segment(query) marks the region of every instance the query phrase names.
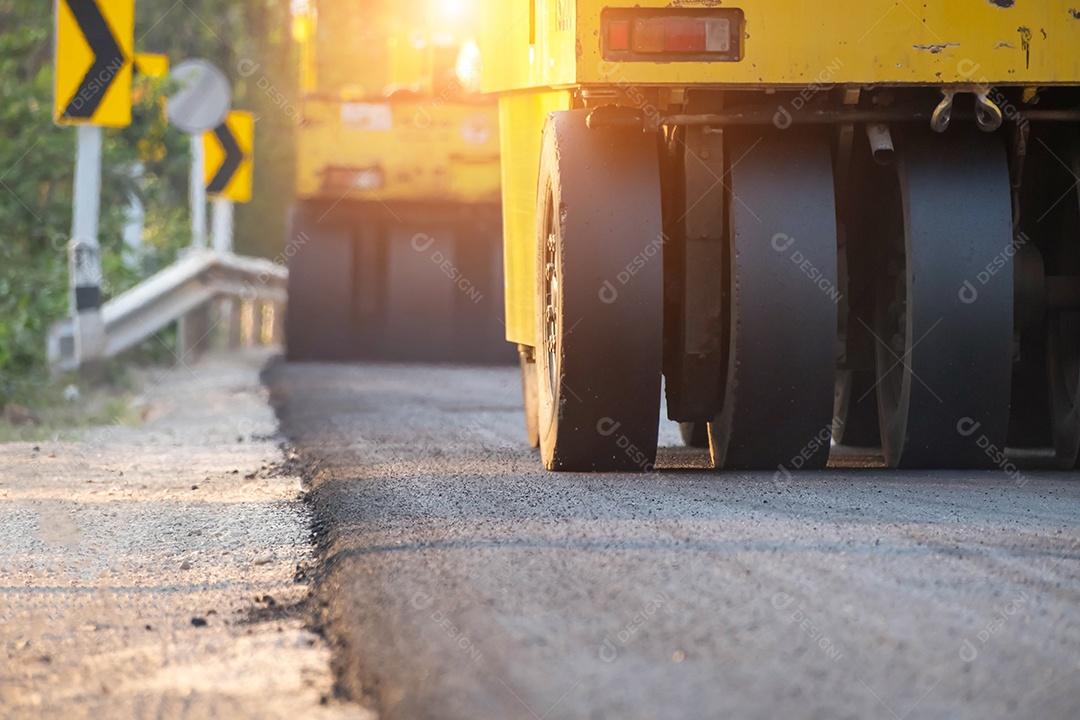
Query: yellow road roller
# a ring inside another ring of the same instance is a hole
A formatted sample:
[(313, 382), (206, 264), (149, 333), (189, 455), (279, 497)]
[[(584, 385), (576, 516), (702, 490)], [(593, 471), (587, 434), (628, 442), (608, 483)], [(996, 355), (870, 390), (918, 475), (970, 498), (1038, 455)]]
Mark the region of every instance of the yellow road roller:
[(299, 51), (302, 98), (297, 116), (296, 200), (285, 248), (290, 271), (286, 335), (287, 356), (292, 360), (491, 361), (515, 357), (503, 341), (497, 107), (494, 99), (480, 96), (474, 0), (403, 0), (399, 2), (342, 2), (338, 0), (314, 0), (294, 6), (294, 35)]
[(825, 467), (834, 444), (880, 447), (889, 467), (1014, 469), (1014, 450), (1049, 455), (1063, 468), (1077, 467), (1080, 443), (1080, 14), (1070, 2), (846, 0), (812, 3), (777, 0), (635, 0), (490, 0), (485, 8), (483, 88), (500, 99), (507, 340), (519, 346), (529, 439), (552, 471), (648, 471), (655, 461), (662, 387), (670, 419), (680, 422), (686, 442), (708, 446), (715, 468), (784, 472)]

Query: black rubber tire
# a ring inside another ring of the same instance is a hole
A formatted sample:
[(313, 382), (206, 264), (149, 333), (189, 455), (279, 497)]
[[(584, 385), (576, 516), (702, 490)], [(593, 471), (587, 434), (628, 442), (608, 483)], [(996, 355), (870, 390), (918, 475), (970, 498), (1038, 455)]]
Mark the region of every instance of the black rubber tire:
[(833, 440), (837, 444), (852, 448), (871, 449), (881, 448), (874, 354), (876, 342), (873, 332), (878, 277), (882, 271), (884, 244), (878, 235), (881, 189), (882, 184), (895, 185), (895, 179), (885, 177), (881, 168), (872, 158), (869, 143), (860, 139), (852, 146), (851, 159), (838, 200), (842, 220), (838, 228), (841, 234), (841, 284), (844, 295), (841, 301), (841, 330), (845, 343), (842, 370), (838, 371)]
[(1063, 469), (1075, 469), (1080, 467), (1080, 365), (1080, 320), (1077, 313), (1063, 313), (1051, 319), (1048, 337), (1048, 367), (1050, 375), (1054, 447), (1057, 466)]
[[(500, 234), (481, 230), (476, 224), (463, 221), (453, 224), (433, 221), (420, 225), (384, 221), (382, 232), (371, 232), (356, 244), (361, 257), (356, 272), (369, 280), (358, 289), (358, 298), (368, 291), (370, 312), (364, 313), (358, 325), (363, 359), (396, 362), (442, 362), (476, 364), (514, 364), (516, 348), (504, 339), (503, 308), (502, 249)], [(358, 267), (369, 262), (372, 268)]]
[(539, 409), (537, 367), (536, 362), (528, 360), (526, 352), (519, 352), (523, 401), (523, 408), (525, 420), (527, 441), (530, 447), (538, 449), (540, 445), (539, 436)]
[[(551, 113), (543, 133), (538, 189), (536, 272), (537, 356), (541, 455), (546, 469), (568, 471), (649, 471), (656, 459), (662, 364), (663, 294), (661, 205), (657, 137), (638, 129), (612, 128), (587, 129), (585, 109)], [(621, 277), (632, 264), (637, 272)]]
[(837, 399), (834, 418), (833, 439), (836, 444), (854, 448), (881, 448), (881, 440), (878, 422), (878, 414), (874, 371), (852, 370), (837, 374)]
[(744, 470), (775, 470), (779, 466), (822, 469), (828, 461), (834, 402), (838, 314), (837, 237), (831, 154), (824, 134), (790, 131), (729, 132), (730, 183), (728, 268), (726, 280), (728, 341), (722, 409), (708, 429), (714, 466)]
[(435, 219), (421, 226), (403, 224), (383, 217), (374, 207), (339, 205), (331, 213), (314, 204), (302, 203), (294, 209), (285, 253), (289, 260), (289, 301), (286, 313), (286, 358), (297, 361), (335, 361), (444, 362), (509, 365), (514, 361), (514, 347), (504, 340), (501, 237), (490, 229), (481, 230), (477, 223)]
[[(881, 282), (876, 325), (878, 396), (883, 453), (888, 466), (910, 468), (959, 469), (1003, 466), (1009, 415), (1014, 333), (1012, 265), (1005, 252), (1012, 242), (1012, 220), (1009, 173), (1000, 139), (968, 128), (956, 128), (941, 136), (925, 128), (911, 128), (898, 150), (897, 181), (886, 209), (892, 220), (880, 241), (892, 243), (892, 260)], [(983, 284), (978, 274), (999, 261), (1004, 263), (997, 276)], [(977, 297), (972, 300), (964, 282), (977, 284)]]
[(292, 209), (290, 221), (290, 233), (286, 241), (286, 255), (288, 259), (288, 299), (285, 324), (285, 354), (288, 361), (349, 361), (353, 354), (352, 294), (353, 290), (353, 241), (348, 229), (320, 223), (314, 209), (302, 204)]
[(1049, 149), (1056, 144), (1054, 137), (1045, 136), (1046, 126), (1033, 125), (1030, 129), (1027, 155), (1023, 164), (1016, 213), (1014, 222), (1018, 223), (1017, 248), (1013, 261), (1017, 344), (1012, 377), (1010, 414), (1007, 440), (1009, 448), (1030, 450), (1054, 448), (1048, 368), (1048, 313), (1046, 309), (1046, 252), (1054, 262), (1058, 256), (1052, 249), (1060, 216), (1056, 211), (1065, 211), (1065, 188), (1060, 183), (1074, 181), (1057, 158), (1068, 154)]
[(1028, 449), (1046, 449), (1054, 446), (1051, 412), (1050, 390), (1047, 376), (1048, 358), (1048, 342), (1046, 328), (1039, 328), (1022, 338), (1020, 346), (1020, 361), (1014, 363), (1012, 382), (1012, 399), (1007, 440), (1009, 448)]
[(468, 291), (462, 291), (460, 284), (457, 289), (454, 308), (455, 336), (454, 341), (460, 351), (454, 361), (473, 364), (513, 364), (516, 347), (505, 339), (504, 307), (503, 248), (501, 229), (493, 229), (477, 222), (460, 224), (454, 231), (454, 264), (469, 287)]
[(708, 434), (708, 424), (703, 422), (680, 422), (679, 427), (681, 438), (685, 446), (693, 448), (706, 449), (710, 448)]
[[(1072, 311), (1050, 312), (1047, 319), (1047, 363), (1054, 445), (1057, 465), (1063, 469), (1080, 469), (1080, 312)], [(1056, 192), (1052, 195), (1062, 201), (1054, 208), (1052, 246), (1046, 269), (1049, 275), (1080, 277), (1080, 185), (1075, 184), (1076, 174), (1080, 172), (1080, 132), (1074, 127), (1064, 131), (1062, 138), (1055, 143), (1059, 149), (1057, 155), (1070, 165), (1067, 174), (1055, 169), (1060, 179), (1058, 185), (1069, 189), (1063, 198)]]

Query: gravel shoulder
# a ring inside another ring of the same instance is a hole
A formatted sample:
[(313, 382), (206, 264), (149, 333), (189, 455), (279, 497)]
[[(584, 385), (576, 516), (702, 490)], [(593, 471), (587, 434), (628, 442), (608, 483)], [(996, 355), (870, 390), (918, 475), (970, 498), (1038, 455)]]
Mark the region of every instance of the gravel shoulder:
[(305, 569), (313, 565), (310, 511), (302, 500), (300, 480), (288, 468), (258, 374), (269, 357), (264, 351), (239, 355), (217, 356), (152, 374), (138, 401), (147, 421), (136, 427), (117, 425), (86, 430), (79, 442), (0, 443), (0, 716), (7, 718), (371, 718), (368, 710), (335, 700), (328, 645), (310, 629)]
[(846, 458), (846, 466), (777, 480), (773, 473), (712, 473), (703, 454), (679, 448), (674, 425), (664, 425), (659, 471), (649, 476), (546, 474), (525, 444), (516, 370), (410, 366), (284, 366), (271, 374), (272, 399), (310, 474), (317, 523), (322, 527), (320, 597), (326, 631), (335, 646), (339, 686), (393, 718), (596, 718), (717, 717), (760, 718), (1080, 718), (1080, 484), (1076, 475), (1047, 472), (898, 472), (876, 469), (863, 458)]

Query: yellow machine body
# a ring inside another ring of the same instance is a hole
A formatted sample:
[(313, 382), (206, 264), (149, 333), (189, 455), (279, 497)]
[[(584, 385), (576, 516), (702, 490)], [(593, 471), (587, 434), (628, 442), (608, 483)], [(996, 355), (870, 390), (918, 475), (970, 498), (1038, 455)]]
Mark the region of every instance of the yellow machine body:
[[(480, 47), (484, 58), (483, 89), (500, 97), (506, 292), (507, 338), (534, 347), (535, 215), (539, 141), (547, 113), (574, 105), (583, 90), (601, 93), (606, 89), (617, 91), (633, 106), (638, 91), (659, 89), (660, 110), (696, 88), (804, 90), (811, 93), (840, 86), (935, 86), (965, 88), (1006, 86), (1030, 88), (1080, 84), (1080, 13), (1066, 0), (1009, 3), (975, 0), (909, 5), (888, 0), (836, 0), (823, 4), (770, 0), (742, 0), (738, 2), (643, 0), (624, 3), (596, 0), (490, 0), (485, 7)], [(607, 9), (698, 9), (737, 8), (742, 11), (740, 56), (737, 61), (621, 60), (605, 56), (602, 46), (602, 13)]]
[[(993, 83), (1028, 84), (1075, 83), (1080, 74), (1080, 54), (1061, 52), (1062, 47), (1075, 48), (1080, 41), (1080, 19), (1074, 4), (1063, 0), (1009, 3), (974, 0), (912, 5), (886, 0), (836, 0), (823, 4), (750, 0), (722, 4), (708, 0), (672, 3), (659, 0), (614, 3), (609, 0), (502, 0), (490, 3), (485, 11), (484, 57), (499, 59), (484, 66), (484, 90), (492, 93), (573, 84), (632, 82), (638, 84), (802, 85), (813, 82), (928, 84), (977, 82), (984, 78)], [(736, 7), (744, 11), (742, 58), (735, 62), (611, 62), (602, 57), (600, 35), (602, 10), (609, 8), (699, 8)]]
[(498, 113), (495, 100), (482, 98), (460, 78), (459, 52), (473, 32), (469, 18), (450, 19), (436, 27), (424, 27), (415, 19), (432, 15), (415, 2), (391, 6), (379, 16), (345, 3), (312, 1), (307, 10), (294, 18), (293, 32), (300, 49), (302, 105), (298, 112), (297, 193), (299, 200), (437, 203), (494, 204), (499, 201)]
[(492, 105), (443, 104), (436, 109), (430, 99), (401, 101), (375, 99), (354, 101), (338, 99), (308, 98), (304, 108), (305, 125), (299, 130), (297, 191), (300, 198), (346, 197), (364, 201), (430, 201), (472, 203), (497, 203), (499, 199), (499, 142), (497, 108)]

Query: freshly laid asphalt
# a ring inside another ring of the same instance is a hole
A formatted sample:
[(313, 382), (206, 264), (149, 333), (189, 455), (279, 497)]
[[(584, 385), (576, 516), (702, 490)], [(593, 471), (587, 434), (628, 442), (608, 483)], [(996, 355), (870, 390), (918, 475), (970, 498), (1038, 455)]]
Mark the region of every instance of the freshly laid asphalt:
[[(657, 472), (643, 475), (550, 474), (542, 470), (537, 453), (525, 445), (517, 369), (371, 365), (280, 365), (268, 377), (281, 423), (309, 470), (323, 568), (318, 586), (325, 631), (335, 648), (339, 690), (393, 718), (886, 718), (1080, 718), (1080, 476), (1046, 471), (939, 472), (843, 467), (812, 473), (718, 473), (708, 469), (707, 453), (680, 448), (676, 427), (664, 422)], [(873, 465), (856, 458), (839, 458), (844, 465)]]

